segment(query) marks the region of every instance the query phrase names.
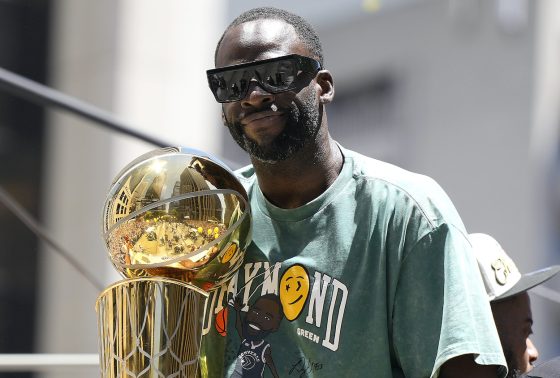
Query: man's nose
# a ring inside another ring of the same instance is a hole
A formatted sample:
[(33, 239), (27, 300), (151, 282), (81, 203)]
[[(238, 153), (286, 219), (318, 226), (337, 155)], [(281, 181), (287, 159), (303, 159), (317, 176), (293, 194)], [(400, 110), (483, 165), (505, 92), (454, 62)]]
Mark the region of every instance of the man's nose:
[(536, 347), (528, 337), (526, 340), (527, 352), (529, 360), (529, 362), (531, 365), (537, 360), (539, 355), (538, 350)]
[(244, 99), (241, 100), (242, 107), (251, 108), (249, 107), (259, 108), (272, 103), (274, 99), (274, 95), (268, 92), (260, 86), (260, 84), (256, 80), (252, 80), (249, 85), (247, 93)]

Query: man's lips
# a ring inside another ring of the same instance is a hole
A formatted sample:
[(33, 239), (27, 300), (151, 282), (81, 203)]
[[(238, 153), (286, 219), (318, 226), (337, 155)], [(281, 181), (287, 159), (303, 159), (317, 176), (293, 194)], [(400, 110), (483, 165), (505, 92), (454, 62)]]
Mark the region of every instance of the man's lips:
[(277, 117), (283, 115), (283, 112), (268, 110), (266, 111), (261, 111), (253, 113), (250, 114), (244, 117), (242, 117), (240, 121), (242, 125), (247, 125), (251, 123), (252, 122), (271, 117)]

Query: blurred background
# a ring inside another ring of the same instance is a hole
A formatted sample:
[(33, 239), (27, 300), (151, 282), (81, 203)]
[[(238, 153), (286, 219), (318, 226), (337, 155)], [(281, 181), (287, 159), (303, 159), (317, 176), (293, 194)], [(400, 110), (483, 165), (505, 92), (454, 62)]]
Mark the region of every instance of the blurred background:
[[(319, 32), (325, 52), (325, 66), (333, 73), (336, 89), (335, 101), (328, 106), (330, 132), (343, 146), (433, 177), (444, 187), (458, 209), (469, 232), (484, 232), (496, 237), (524, 273), (560, 262), (560, 160), (558, 131), (560, 124), (560, 3), (554, 0), (373, 0), (192, 1), (106, 0), (0, 0), (0, 67), (56, 89), (110, 113), (134, 129), (176, 145), (189, 146), (215, 154), (237, 168), (249, 162), (221, 124), (220, 109), (207, 87), (204, 70), (213, 67), (214, 47), (226, 25), (242, 11), (256, 6), (271, 5), (290, 10), (308, 19)], [(67, 112), (35, 104), (0, 89), (0, 186), (37, 219), (52, 237), (105, 286), (119, 279), (109, 263), (101, 237), (101, 210), (111, 180), (124, 165), (155, 146), (108, 130)], [(4, 206), (0, 207), (0, 353), (97, 353), (97, 329), (94, 305), (100, 289), (37, 237)], [(560, 303), (532, 294), (534, 339), (542, 361), (560, 354)], [(2, 377), (99, 377), (97, 367), (75, 368), (46, 373), (0, 372)], [(559, 291), (560, 278), (555, 278), (544, 285)]]

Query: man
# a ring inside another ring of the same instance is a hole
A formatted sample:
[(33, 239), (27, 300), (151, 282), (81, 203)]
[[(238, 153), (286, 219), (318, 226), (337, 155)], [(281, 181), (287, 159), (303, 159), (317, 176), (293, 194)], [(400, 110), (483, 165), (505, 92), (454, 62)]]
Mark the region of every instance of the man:
[[(279, 376), (356, 377), (493, 377), (505, 375), (505, 363), (484, 290), (462, 221), (446, 195), (433, 180), (358, 154), (340, 146), (329, 136), (326, 107), (334, 96), (333, 76), (323, 66), (322, 48), (318, 37), (310, 25), (300, 17), (276, 8), (259, 8), (244, 13), (231, 23), (216, 46), (215, 68), (207, 72), (210, 89), (222, 108), (223, 121), (234, 139), (250, 156), (252, 165), (239, 171), (239, 176), (249, 195), (253, 221), (253, 241), (246, 252), (245, 263), (228, 286), (213, 294), (208, 314), (214, 314), (234, 299), (242, 301), (244, 313), (261, 296), (280, 293), (285, 320), (266, 340), (274, 351), (274, 364)], [(211, 376), (230, 376), (236, 364), (236, 348), (241, 342), (234, 329), (235, 319), (231, 310), (227, 337), (220, 336), (208, 325), (203, 341), (203, 369)], [(226, 349), (224, 362), (216, 351), (221, 347)]]
[[(534, 272), (522, 275), (514, 263), (495, 239), (488, 235), (479, 233), (469, 235), (475, 253), (486, 290), (491, 303), (492, 311), (508, 366), (508, 377), (518, 377), (523, 373), (528, 373), (533, 367), (533, 363), (538, 359), (538, 351), (529, 337), (532, 333), (532, 326), (533, 322), (529, 296), (527, 291), (551, 278), (560, 271), (560, 266), (553, 266)], [(560, 376), (558, 370), (556, 377)], [(543, 377), (552, 377), (544, 375)]]

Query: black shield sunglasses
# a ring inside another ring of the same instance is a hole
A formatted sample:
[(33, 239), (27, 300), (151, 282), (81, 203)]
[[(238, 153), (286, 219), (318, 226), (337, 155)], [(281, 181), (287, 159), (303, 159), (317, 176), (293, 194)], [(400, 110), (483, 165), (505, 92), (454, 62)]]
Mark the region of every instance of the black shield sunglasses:
[(217, 102), (222, 103), (234, 102), (242, 100), (247, 94), (251, 81), (254, 80), (266, 91), (274, 94), (288, 91), (296, 89), (298, 82), (298, 76), (305, 74), (316, 74), (321, 68), (321, 64), (314, 59), (296, 54), (293, 54), (284, 56), (219, 68), (207, 70), (207, 77), (209, 86)]

